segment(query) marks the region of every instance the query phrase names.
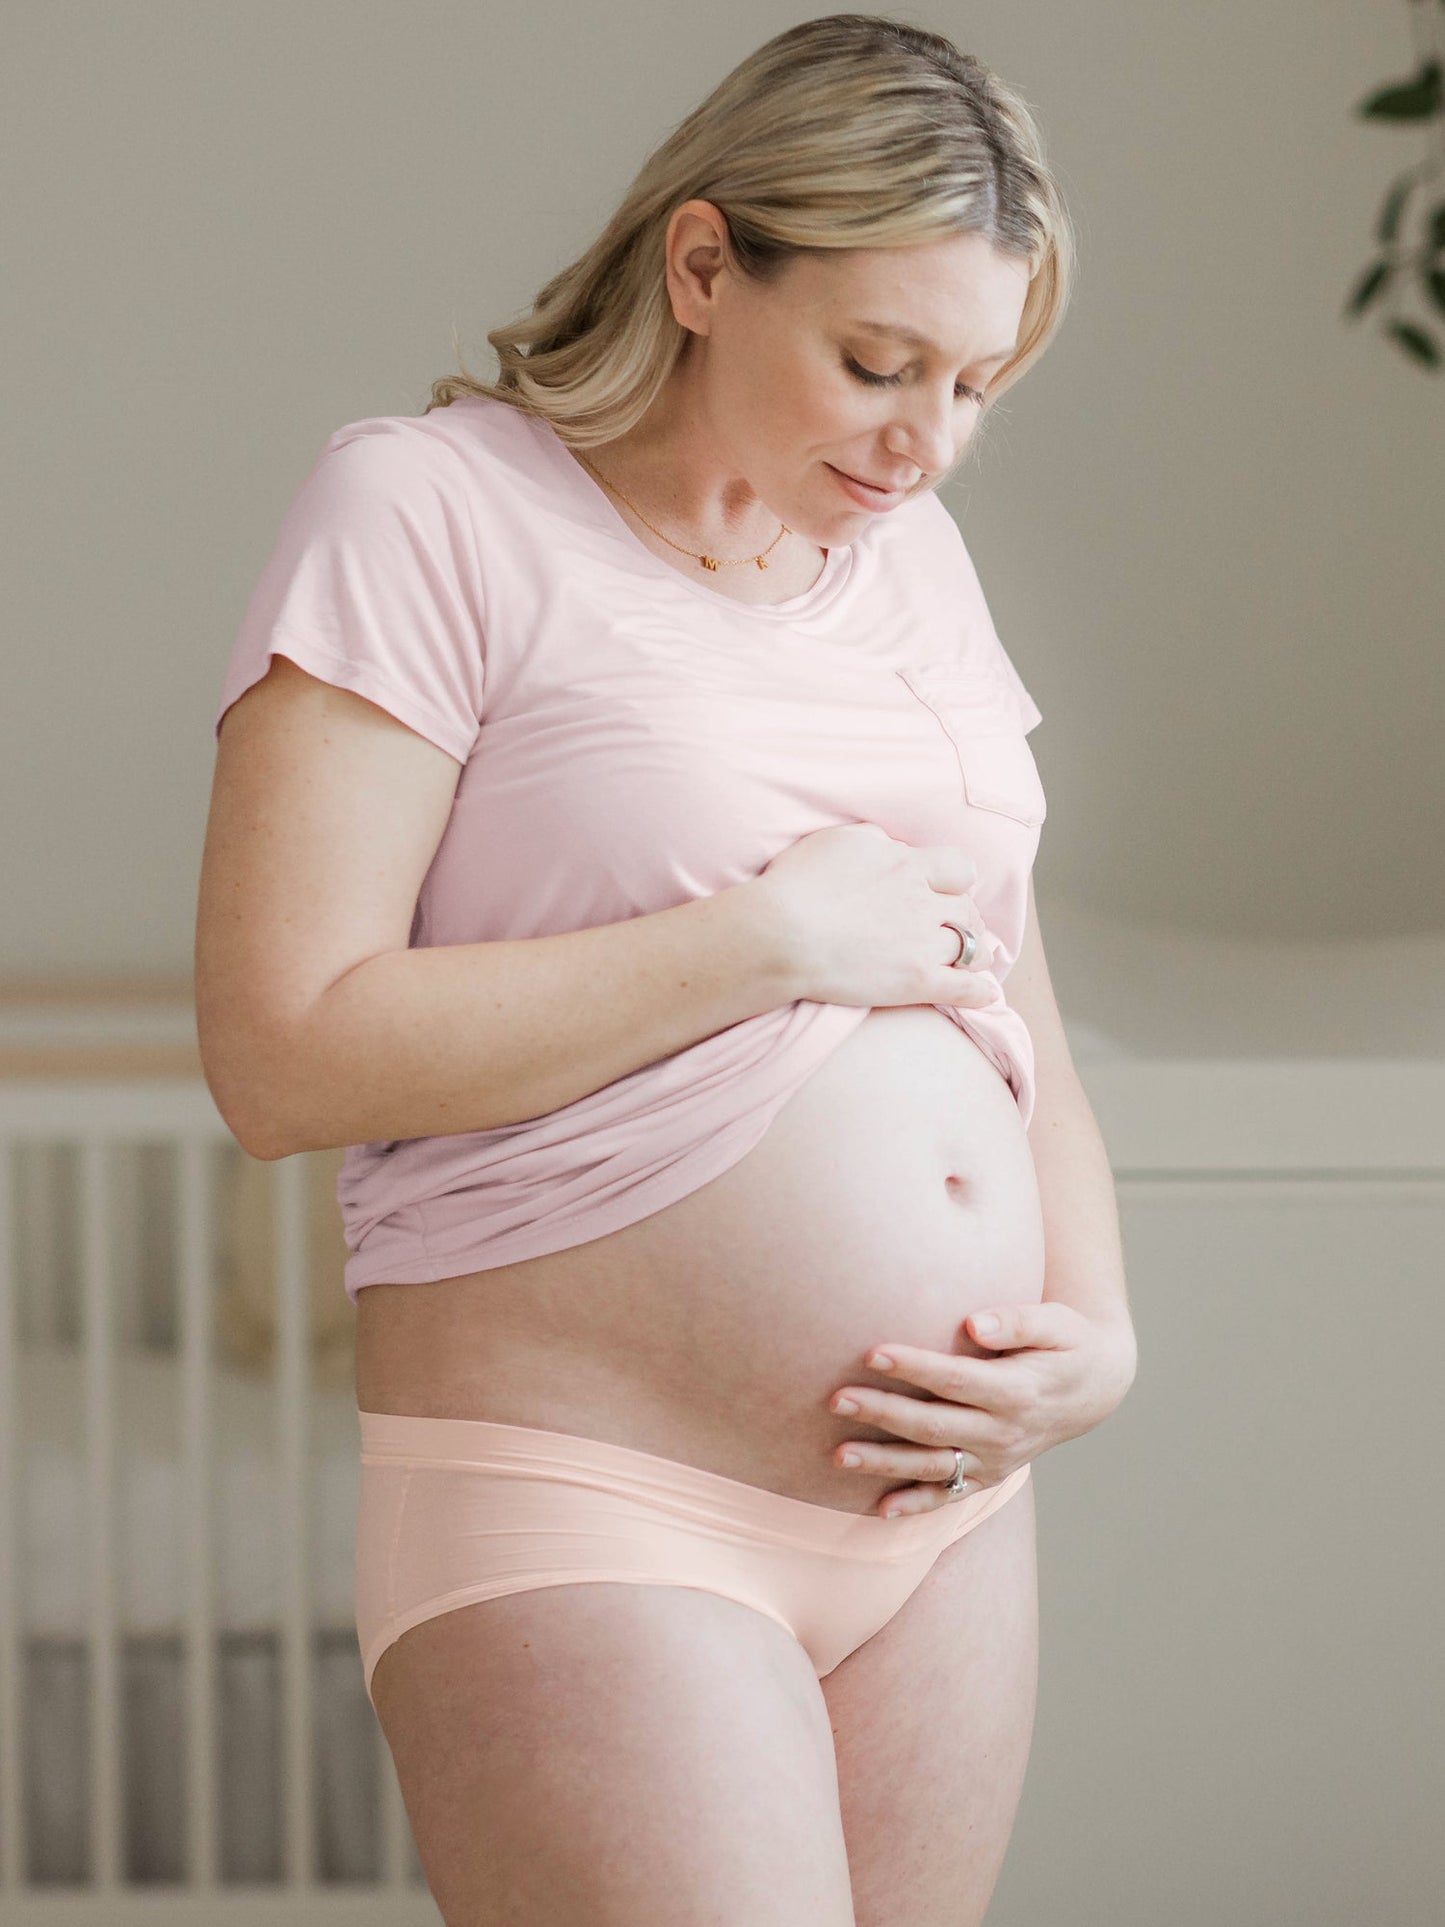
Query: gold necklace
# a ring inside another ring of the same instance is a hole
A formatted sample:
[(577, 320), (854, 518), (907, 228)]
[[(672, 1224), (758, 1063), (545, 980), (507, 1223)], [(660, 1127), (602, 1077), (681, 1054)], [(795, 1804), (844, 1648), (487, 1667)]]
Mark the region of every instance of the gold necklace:
[(754, 562), (759, 569), (766, 569), (768, 565), (765, 558), (789, 530), (787, 525), (781, 525), (779, 533), (764, 551), (754, 556), (736, 561), (724, 561), (703, 552), (688, 551), (656, 528), (624, 494), (597, 471), (594, 465), (573, 448), (572, 452), (597, 479), (619, 496), (638, 517), (663, 540), (680, 552), (700, 561), (703, 568), (713, 572), (724, 566), (744, 566)]

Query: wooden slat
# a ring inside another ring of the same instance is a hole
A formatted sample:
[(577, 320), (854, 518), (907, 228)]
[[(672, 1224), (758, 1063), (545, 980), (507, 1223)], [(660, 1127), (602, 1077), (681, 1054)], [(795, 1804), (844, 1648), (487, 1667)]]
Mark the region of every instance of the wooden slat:
[[(63, 979), (18, 976), (0, 977), (0, 1080), (57, 1079), (119, 1080), (160, 1076), (196, 1078), (204, 1076), (195, 1035), (194, 988), (191, 979), (168, 975), (117, 977), (92, 976)], [(99, 1033), (89, 1038), (73, 1035), (78, 1024)], [(153, 1020), (158, 1035), (146, 1036), (147, 1017)], [(107, 1020), (119, 1034), (107, 1038)]]
[(194, 987), (191, 978), (171, 975), (150, 976), (54, 978), (50, 977), (0, 976), (0, 1008), (71, 1008), (88, 1005), (103, 1008), (129, 1008), (138, 1005), (193, 1005)]
[(113, 1275), (114, 1146), (98, 1139), (80, 1138), (81, 1192), (82, 1336), (87, 1444), (86, 1521), (91, 1589), (87, 1678), (90, 1884), (99, 1892), (114, 1893), (122, 1882), (122, 1744), (119, 1663), (119, 1534), (116, 1503), (120, 1477), (115, 1375), (116, 1338)]
[(292, 1893), (310, 1892), (316, 1877), (315, 1807), (311, 1739), (315, 1719), (312, 1653), (312, 1616), (308, 1552), (311, 1536), (309, 1509), (311, 1490), (307, 1419), (308, 1380), (307, 1277), (305, 1173), (300, 1159), (292, 1157), (271, 1166), (278, 1345), (275, 1382), (277, 1442), (277, 1518), (281, 1547), (282, 1749), (285, 1881)]
[(0, 1046), (0, 1080), (39, 1078), (54, 1079), (127, 1080), (138, 1077), (203, 1077), (199, 1049), (193, 1044), (159, 1042), (110, 1045), (48, 1044)]
[(213, 1309), (215, 1297), (215, 1164), (204, 1141), (183, 1137), (177, 1141), (178, 1203), (177, 1250), (179, 1261), (186, 1543), (189, 1587), (185, 1639), (186, 1827), (188, 1884), (199, 1893), (212, 1893), (219, 1880), (220, 1817), (218, 1812), (217, 1591), (214, 1574), (215, 1541), (212, 1364), (214, 1353)]
[(22, 1790), (14, 1763), (24, 1760), (24, 1698), (21, 1688), (20, 1536), (21, 1524), (18, 1485), (20, 1446), (17, 1405), (19, 1311), (14, 1259), (14, 1165), (12, 1140), (0, 1135), (0, 1758), (6, 1765), (0, 1776), (0, 1892), (12, 1899), (28, 1881), (28, 1846)]

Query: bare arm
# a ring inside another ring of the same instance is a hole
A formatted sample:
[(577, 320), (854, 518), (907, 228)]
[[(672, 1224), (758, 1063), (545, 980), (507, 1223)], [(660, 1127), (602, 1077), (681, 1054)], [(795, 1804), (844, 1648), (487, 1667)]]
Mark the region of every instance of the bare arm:
[(382, 1139), (420, 1137), (487, 1129), (548, 1113), (738, 1022), (791, 1000), (780, 968), (769, 968), (771, 941), (762, 903), (744, 886), (661, 912), (553, 937), (388, 952), (364, 960), (321, 994), (292, 1040), (282, 1154)]
[(229, 1127), (251, 1155), (266, 1159), (356, 1143), (477, 1131), (548, 1113), (730, 1026), (802, 996), (772, 893), (753, 882), (643, 917), (551, 937), (416, 949), (407, 948), (417, 893), (445, 828), (461, 766), (448, 754), (360, 696), (331, 687), (279, 655), (266, 675), (230, 708), (221, 732), (201, 880), (196, 947), (197, 1026), (206, 1080)]

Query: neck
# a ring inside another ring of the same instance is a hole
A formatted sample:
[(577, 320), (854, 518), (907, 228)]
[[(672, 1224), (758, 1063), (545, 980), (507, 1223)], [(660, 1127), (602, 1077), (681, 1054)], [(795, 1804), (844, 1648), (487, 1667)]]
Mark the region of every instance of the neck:
[[(687, 390), (679, 386), (674, 380), (653, 403), (641, 421), (621, 436), (584, 452), (593, 472), (669, 538), (690, 548), (724, 556), (751, 556), (765, 550), (779, 537), (781, 518), (758, 497), (752, 485), (721, 449), (719, 439)], [(783, 535), (772, 555), (817, 546), (789, 532)]]

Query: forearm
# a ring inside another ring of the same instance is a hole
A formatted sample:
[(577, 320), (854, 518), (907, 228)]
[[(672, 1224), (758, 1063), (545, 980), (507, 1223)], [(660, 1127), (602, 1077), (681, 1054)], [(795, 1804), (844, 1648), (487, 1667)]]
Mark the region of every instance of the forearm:
[(1028, 1134), (1038, 1180), (1045, 1236), (1044, 1299), (1064, 1302), (1091, 1320), (1116, 1324), (1133, 1344), (1132, 1319), (1128, 1303), (1121, 1232), (1114, 1179), (1103, 1138), (1081, 1082), (1073, 1072), (1053, 1067), (1039, 1086)]
[(642, 917), (543, 938), (412, 949), (371, 956), (336, 980), (274, 1051), (267, 1128), (255, 1132), (266, 1158), (366, 1142), (480, 1131), (547, 1114), (746, 1019), (798, 998), (792, 959), (769, 892), (745, 884)]

